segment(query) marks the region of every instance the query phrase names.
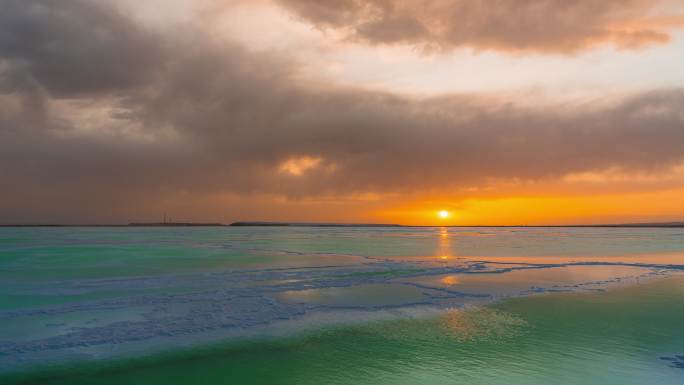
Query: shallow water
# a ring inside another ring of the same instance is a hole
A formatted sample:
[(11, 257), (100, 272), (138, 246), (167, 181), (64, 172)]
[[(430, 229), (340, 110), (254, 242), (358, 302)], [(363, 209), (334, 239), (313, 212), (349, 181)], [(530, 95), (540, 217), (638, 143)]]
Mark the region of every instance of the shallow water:
[(676, 355), (684, 353), (684, 277), (684, 229), (499, 228), (279, 228), (0, 228), (0, 380), (71, 384), (314, 383), (410, 383), (461, 384), (567, 383), (674, 384), (684, 380)]

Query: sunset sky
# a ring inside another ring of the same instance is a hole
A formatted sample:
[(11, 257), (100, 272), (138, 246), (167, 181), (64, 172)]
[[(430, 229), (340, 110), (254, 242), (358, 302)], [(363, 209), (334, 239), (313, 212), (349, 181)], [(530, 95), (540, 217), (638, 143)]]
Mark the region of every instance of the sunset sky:
[(165, 212), (175, 221), (231, 222), (241, 220), (368, 222), (431, 225), (517, 225), (610, 223), (684, 220), (684, 0), (110, 0), (0, 0), (0, 223), (119, 223), (160, 220)]

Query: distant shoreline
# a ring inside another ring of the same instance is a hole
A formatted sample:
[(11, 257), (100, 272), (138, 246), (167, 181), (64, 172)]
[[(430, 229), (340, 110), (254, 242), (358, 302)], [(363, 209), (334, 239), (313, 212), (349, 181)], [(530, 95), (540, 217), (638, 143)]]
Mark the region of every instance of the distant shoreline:
[(370, 224), (336, 223), (320, 223), (298, 222), (256, 222), (243, 221), (239, 222), (233, 222), (228, 226), (241, 227), (261, 227), (266, 226), (270, 227), (274, 226), (301, 227), (406, 227), (398, 224), (376, 224), (368, 223)]
[(154, 223), (136, 222), (125, 224), (0, 224), (0, 227), (439, 227), (462, 228), (684, 228), (684, 222), (656, 223), (612, 224), (570, 225), (458, 225), (409, 226), (396, 224), (379, 224), (327, 223), (285, 222), (255, 222), (241, 221), (228, 224), (218, 223), (182, 222), (166, 222)]

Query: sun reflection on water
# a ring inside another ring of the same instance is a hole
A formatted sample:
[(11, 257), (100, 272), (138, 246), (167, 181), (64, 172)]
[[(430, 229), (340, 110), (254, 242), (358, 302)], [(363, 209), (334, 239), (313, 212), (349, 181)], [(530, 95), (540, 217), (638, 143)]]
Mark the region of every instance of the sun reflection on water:
[(448, 286), (452, 286), (457, 284), (461, 282), (460, 281), (455, 275), (450, 275), (442, 278), (440, 280), (441, 283)]
[(447, 227), (440, 227), (439, 229), (438, 246), (436, 255), (440, 259), (444, 261), (454, 258), (452, 251), (451, 246), (451, 240), (449, 232)]

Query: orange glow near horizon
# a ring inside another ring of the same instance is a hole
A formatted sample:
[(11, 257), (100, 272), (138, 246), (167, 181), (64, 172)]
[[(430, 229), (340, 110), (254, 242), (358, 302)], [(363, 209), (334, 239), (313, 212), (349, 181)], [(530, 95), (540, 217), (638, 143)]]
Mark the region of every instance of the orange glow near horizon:
[[(649, 179), (644, 176), (637, 182), (624, 182), (626, 176), (612, 174), (608, 181), (597, 180), (598, 176), (586, 174), (573, 177), (574, 181), (548, 182), (519, 185), (508, 183), (498, 183), (487, 189), (461, 191), (452, 195), (442, 194), (438, 191), (419, 194), (382, 193), (347, 195), (335, 195), (289, 198), (280, 195), (254, 194), (247, 196), (236, 194), (219, 194), (188, 199), (186, 194), (180, 192), (164, 200), (164, 209), (174, 213), (192, 213), (184, 216), (174, 215), (186, 221), (195, 221), (228, 223), (241, 220), (363, 223), (388, 223), (411, 226), (464, 226), (598, 224), (652, 222), (672, 222), (684, 220), (684, 188), (678, 186), (680, 178)], [(448, 218), (441, 217), (440, 211), (448, 211)], [(307, 178), (307, 169), (301, 177), (295, 178)], [(647, 191), (652, 187), (658, 190)]]
[(456, 207), (444, 216), (441, 210), (425, 210), (425, 205), (433, 205), (434, 199), (417, 200), (413, 203), (400, 204), (393, 209), (376, 212), (378, 220), (406, 225), (440, 226), (445, 225), (551, 225), (574, 224), (597, 224), (684, 221), (684, 188), (656, 192), (620, 193), (577, 196), (529, 196), (480, 198), (457, 200), (442, 199), (444, 206)]

